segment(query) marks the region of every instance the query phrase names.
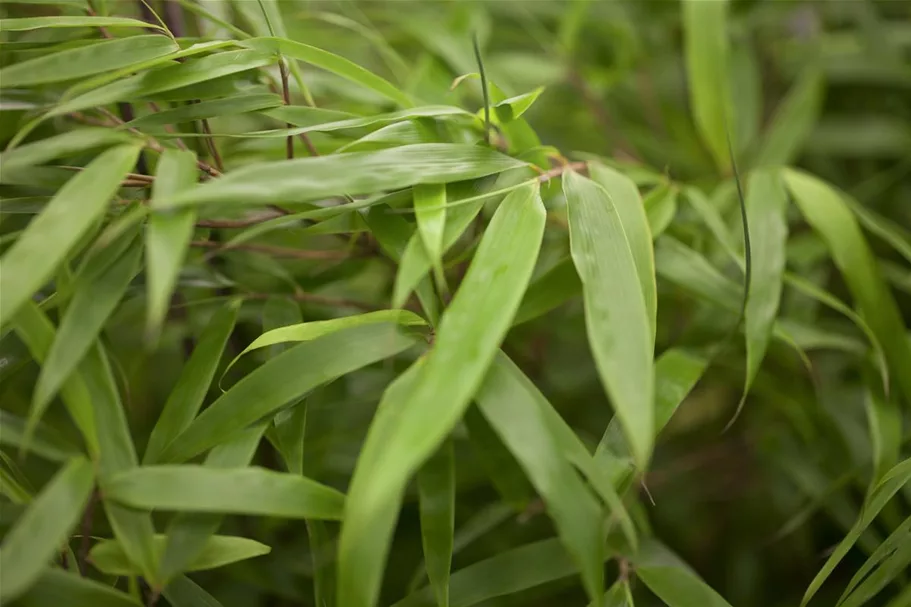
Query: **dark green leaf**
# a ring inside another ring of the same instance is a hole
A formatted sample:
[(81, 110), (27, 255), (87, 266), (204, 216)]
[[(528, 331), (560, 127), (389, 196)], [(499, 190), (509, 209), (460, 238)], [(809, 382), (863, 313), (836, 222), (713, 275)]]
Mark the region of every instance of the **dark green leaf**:
[(425, 567), (439, 607), (449, 607), (449, 583), (453, 546), (456, 489), (455, 482), (455, 459), (452, 441), (446, 441), (435, 454), (430, 457), (420, 469), (417, 474), (421, 528)]
[(101, 583), (81, 577), (77, 574), (48, 568), (30, 590), (23, 595), (16, 604), (25, 607), (44, 607), (62, 605), (69, 607), (140, 607), (140, 602), (136, 599)]

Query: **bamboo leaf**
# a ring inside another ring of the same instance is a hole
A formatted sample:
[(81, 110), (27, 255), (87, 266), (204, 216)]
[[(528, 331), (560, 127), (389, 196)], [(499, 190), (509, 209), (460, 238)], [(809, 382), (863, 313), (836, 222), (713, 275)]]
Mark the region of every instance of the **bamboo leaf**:
[(273, 471), (257, 467), (225, 469), (195, 465), (164, 465), (143, 467), (112, 478), (104, 485), (107, 497), (129, 507), (147, 510), (172, 510), (186, 512), (227, 513), (294, 518), (305, 518), (337, 520), (341, 518), (346, 497), (336, 490), (301, 476)]
[(165, 448), (158, 460), (162, 462), (179, 462), (190, 458), (234, 435), (250, 424), (272, 413), (317, 387), (362, 367), (390, 357), (416, 344), (420, 338), (405, 333), (398, 327), (385, 323), (359, 326), (344, 329), (298, 345), (272, 359), (240, 381), (211, 405)]
[(124, 125), (128, 128), (145, 128), (183, 123), (204, 119), (242, 114), (274, 108), (282, 103), (282, 99), (277, 95), (269, 93), (251, 93), (249, 94), (239, 94), (226, 98), (208, 100), (167, 110), (148, 114), (135, 119)]
[(824, 88), (821, 71), (810, 67), (803, 73), (776, 110), (771, 122), (763, 138), (754, 165), (760, 167), (784, 166), (793, 161), (805, 142), (817, 120), (822, 103)]
[[(94, 149), (128, 142), (134, 137), (130, 134), (107, 128), (99, 128), (91, 127), (77, 129), (26, 144), (5, 152), (0, 157), (0, 181), (6, 182), (9, 176), (17, 171), (25, 168), (43, 164), (51, 160)], [(10, 204), (7, 200), (3, 204)]]
[(520, 162), (486, 148), (460, 144), (417, 144), (373, 152), (357, 152), (334, 156), (288, 160), (245, 167), (173, 198), (167, 206), (183, 206), (216, 203), (223, 206), (245, 206), (278, 203), (305, 202), (340, 195), (372, 194), (382, 190), (397, 189), (421, 183), (436, 184), (485, 176), (521, 166)]
[(863, 607), (886, 586), (907, 571), (908, 566), (911, 565), (911, 517), (907, 517), (874, 552), (852, 579), (839, 600), (837, 607)]
[(438, 276), (438, 280), (442, 285), (443, 276), (442, 263), (443, 241), (446, 222), (446, 184), (416, 184), (413, 188), (414, 211), (419, 233), (425, 249)]
[(46, 607), (50, 605), (67, 605), (67, 607), (140, 607), (140, 602), (129, 595), (114, 589), (105, 584), (57, 569), (47, 568), (38, 580), (19, 600), (16, 604), (25, 607)]
[(134, 19), (118, 17), (72, 16), (47, 16), (45, 17), (15, 18), (4, 18), (0, 26), (0, 31), (25, 31), (49, 28), (73, 28), (96, 27), (126, 27), (163, 29), (161, 26)]
[(222, 607), (221, 603), (219, 602), (201, 587), (196, 584), (186, 576), (179, 576), (173, 580), (163, 589), (162, 593), (173, 607)]
[(58, 265), (72, 253), (74, 247), (103, 214), (109, 201), (119, 187), (122, 179), (135, 163), (140, 149), (134, 146), (121, 146), (104, 152), (62, 187), (47, 205), (41, 214), (31, 222), (26, 230), (3, 256), (2, 263), (4, 270), (0, 276), (0, 325), (5, 325), (16, 313), (23, 304), (51, 278)]
[(727, 0), (710, 1), (686, 0), (682, 4), (682, 17), (684, 36), (686, 68), (688, 79), (689, 98), (695, 124), (706, 146), (711, 153), (718, 168), (725, 172), (730, 166), (730, 159), (727, 141), (728, 125), (732, 123), (731, 97), (728, 76)]
[(449, 583), (453, 546), (456, 489), (455, 484), (455, 457), (452, 442), (447, 440), (435, 454), (430, 457), (420, 469), (417, 474), (421, 530), (425, 567), (439, 607), (449, 607)]
[(495, 116), (498, 122), (502, 124), (508, 123), (521, 117), (531, 106), (544, 91), (544, 87), (539, 87), (531, 92), (511, 97), (502, 101), (495, 103), (492, 107)]
[(469, 435), (472, 448), (478, 460), (505, 503), (514, 511), (521, 512), (528, 506), (534, 494), (533, 490), (524, 473), (513, 456), (476, 406), (471, 406), (466, 410), (463, 420)]
[(644, 544), (634, 559), (637, 577), (656, 595), (670, 607), (730, 607), (729, 603), (708, 585), (689, 567), (668, 549), (653, 540)]
[[(202, 551), (188, 565), (186, 571), (198, 571), (218, 568), (239, 561), (267, 554), (271, 551), (270, 547), (250, 539), (239, 537), (214, 535), (209, 537)], [(104, 540), (94, 545), (89, 554), (89, 558), (94, 566), (103, 573), (120, 576), (141, 574), (130, 561), (117, 540)], [(160, 558), (164, 551), (167, 539), (165, 535), (155, 535), (154, 542), (156, 552)]]
[(65, 462), (81, 455), (79, 448), (73, 445), (51, 428), (38, 424), (33, 428), (31, 434), (26, 442), (26, 420), (5, 411), (0, 411), (0, 444), (10, 445), (21, 448), (51, 461)]
[[(498, 208), (458, 291), (440, 321), (433, 348), (411, 384), (401, 389), (401, 399), (379, 412), (372, 423), (352, 479), (340, 541), (338, 604), (355, 607), (375, 605), (383, 560), (353, 559), (352, 554), (357, 544), (384, 545), (395, 518), (390, 516), (410, 475), (435, 449), (459, 419), (479, 386), (514, 315), (532, 271), (544, 229), (544, 210), (536, 186), (527, 186), (513, 192)], [(385, 552), (385, 547), (373, 553), (380, 558)]]
[(894, 222), (850, 198), (846, 198), (845, 201), (866, 229), (875, 234), (889, 245), (911, 263), (911, 232)]
[(13, 600), (31, 587), (40, 577), (62, 545), (67, 541), (69, 533), (79, 520), (93, 488), (94, 476), (91, 463), (82, 457), (73, 460), (62, 469), (35, 498), (4, 539), (0, 552), (0, 597), (4, 602)]
[(649, 321), (636, 264), (611, 197), (596, 183), (574, 173), (568, 173), (562, 178), (569, 216), (571, 250), (574, 263), (582, 282), (589, 342), (601, 379), (628, 439), (637, 465), (644, 470), (650, 457), (654, 439), (653, 354)]
[(662, 184), (653, 189), (642, 201), (650, 228), (650, 233), (653, 240), (658, 238), (672, 222), (677, 210), (677, 189), (667, 184)]
[[(148, 222), (145, 241), (148, 288), (147, 336), (156, 339), (170, 304), (172, 294), (193, 233), (196, 214), (192, 208), (172, 213), (152, 213)], [(153, 185), (150, 205), (153, 210), (157, 210), (159, 202), (193, 186), (197, 179), (196, 157), (192, 152), (185, 150), (166, 150), (159, 160)]]
[(40, 85), (68, 80), (74, 80), (121, 68), (173, 53), (179, 49), (178, 45), (168, 37), (155, 34), (101, 41), (91, 45), (79, 47), (45, 55), (0, 69), (0, 75), (5, 87), (11, 88)]
[(289, 134), (295, 135), (312, 132), (328, 132), (351, 129), (358, 129), (423, 118), (470, 117), (469, 113), (460, 108), (451, 106), (425, 106), (370, 116), (354, 116), (332, 111), (302, 106), (287, 105), (264, 112), (268, 116), (294, 125), (298, 128), (254, 132), (246, 135), (252, 137), (278, 137)]

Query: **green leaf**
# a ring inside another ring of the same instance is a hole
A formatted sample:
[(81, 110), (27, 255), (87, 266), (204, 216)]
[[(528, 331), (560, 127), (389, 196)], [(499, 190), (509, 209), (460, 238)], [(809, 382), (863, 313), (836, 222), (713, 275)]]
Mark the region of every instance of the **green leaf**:
[(864, 403), (868, 422), (873, 460), (873, 474), (871, 487), (890, 469), (898, 462), (900, 455), (902, 442), (902, 412), (895, 394), (888, 397), (875, 385), (870, 384), (865, 388)]
[[(811, 175), (794, 170), (787, 170), (784, 174), (784, 179), (804, 217), (811, 226), (824, 240), (835, 263), (845, 280), (855, 301), (855, 305), (881, 343), (890, 367), (895, 370), (911, 368), (911, 346), (905, 336), (906, 332), (901, 315), (876, 261), (854, 217), (839, 192)], [(897, 373), (896, 377), (898, 385), (906, 400), (911, 400), (911, 373)]]
[(219, 602), (201, 587), (196, 584), (186, 576), (178, 576), (163, 589), (162, 593), (168, 601), (174, 607), (222, 607), (221, 603)]
[(449, 583), (453, 546), (456, 489), (455, 482), (455, 456), (451, 440), (447, 440), (434, 455), (429, 458), (417, 473), (417, 480), (422, 540), (425, 566), (430, 583), (434, 591), (438, 607), (449, 607)]
[(868, 208), (851, 198), (846, 198), (845, 201), (858, 218), (865, 228), (879, 237), (911, 263), (911, 232), (898, 224)]
[(66, 465), (31, 502), (28, 508), (6, 535), (0, 550), (0, 597), (4, 602), (11, 601), (24, 592), (38, 580), (62, 545), (67, 541), (70, 531), (77, 523), (93, 489), (94, 477), (91, 463), (83, 458), (77, 458)]
[[(589, 163), (588, 167), (592, 179), (604, 188), (610, 197), (618, 214), (634, 259), (641, 289), (644, 297), (649, 320), (653, 345), (655, 340), (657, 316), (657, 292), (655, 272), (654, 252), (652, 242), (656, 236), (652, 234), (648, 215), (644, 203), (634, 182), (622, 173), (611, 168), (595, 163)], [(568, 285), (571, 279), (567, 272), (566, 280)]]
[(741, 402), (745, 399), (758, 372), (770, 340), (779, 305), (786, 260), (786, 248), (788, 233), (786, 218), (787, 198), (778, 174), (770, 171), (754, 171), (749, 178), (746, 201), (746, 206), (751, 233), (752, 253), (752, 270), (744, 316), (746, 340), (746, 374)]
[(461, 108), (450, 106), (425, 106), (389, 113), (363, 117), (347, 115), (336, 112), (302, 106), (289, 106), (277, 108), (264, 112), (267, 116), (299, 126), (292, 129), (279, 129), (249, 133), (243, 136), (256, 137), (278, 137), (313, 132), (330, 132), (339, 130), (356, 129), (422, 118), (459, 117), (470, 117), (471, 115)]
[(432, 265), (436, 270), (439, 280), (442, 285), (443, 275), (442, 262), (443, 242), (446, 220), (446, 184), (416, 184), (413, 188), (414, 211), (420, 237)]
[(116, 590), (104, 584), (82, 577), (75, 573), (70, 573), (57, 569), (47, 568), (36, 583), (15, 603), (24, 607), (46, 607), (52, 605), (65, 605), (69, 607), (141, 607), (140, 602), (129, 595)]
[[(148, 300), (146, 332), (149, 337), (156, 339), (169, 308), (174, 287), (181, 269), (193, 234), (196, 214), (192, 208), (171, 213), (152, 213), (148, 221), (145, 240), (146, 254)], [(162, 154), (157, 166), (150, 205), (156, 211), (161, 201), (191, 187), (197, 182), (196, 154), (188, 150), (178, 150), (168, 149)]]
[[(133, 139), (133, 135), (108, 128), (89, 127), (77, 129), (60, 134), (44, 138), (15, 148), (0, 155), (0, 181), (6, 182), (9, 175), (17, 170), (42, 164), (54, 159), (120, 143), (127, 143)], [(9, 204), (9, 200), (5, 200), (3, 204)]]
[(404, 107), (411, 107), (413, 104), (408, 96), (387, 81), (344, 58), (327, 51), (311, 46), (285, 39), (267, 37), (244, 40), (241, 44), (264, 52), (279, 53), (284, 56), (303, 61), (370, 89)]
[(643, 203), (650, 228), (651, 239), (658, 239), (672, 222), (677, 210), (677, 191), (675, 187), (665, 184), (656, 187), (643, 199)]
[[(271, 548), (259, 542), (241, 537), (215, 535), (209, 537), (202, 551), (189, 563), (186, 571), (199, 571), (217, 568), (236, 562), (271, 553)], [(115, 540), (104, 540), (94, 545), (89, 554), (90, 561), (100, 571), (109, 575), (125, 576), (142, 574), (131, 563), (120, 544)], [(163, 535), (155, 535), (154, 540), (155, 550), (159, 557), (163, 554), (167, 538)]]
[(482, 466), (503, 500), (513, 511), (522, 512), (532, 500), (534, 492), (523, 471), (514, 457), (506, 447), (476, 406), (470, 406), (466, 411), (462, 421), (467, 429), (472, 448), (476, 458)]
[[(601, 607), (634, 607), (628, 582), (624, 580), (619, 580), (612, 585), (602, 598)], [(587, 607), (597, 607), (597, 603), (593, 600)]]
[(794, 160), (816, 123), (822, 103), (824, 84), (821, 72), (811, 67), (804, 72), (778, 107), (762, 140), (754, 165), (760, 167), (782, 166), (788, 164)]
[(214, 204), (222, 206), (250, 206), (279, 203), (306, 202), (333, 196), (371, 194), (384, 190), (397, 189), (421, 183), (432, 184), (481, 177), (521, 166), (521, 162), (486, 148), (460, 144), (417, 144), (373, 152), (356, 152), (342, 155), (279, 161), (244, 167), (173, 198), (167, 206)]
[(214, 315), (202, 333), (195, 347), (167, 401), (151, 433), (143, 459), (144, 465), (159, 462), (161, 454), (167, 445), (190, 425), (201, 407), (210, 386), (228, 339), (234, 329), (240, 305), (239, 299), (223, 307)]
[(126, 67), (158, 57), (164, 56), (179, 50), (177, 43), (165, 36), (154, 34), (101, 41), (91, 45), (74, 48), (46, 55), (11, 65), (0, 70), (0, 75), (5, 87), (13, 88), (39, 85), (63, 81), (80, 79), (97, 74)]
[(650, 324), (636, 264), (615, 207), (609, 194), (598, 184), (572, 172), (563, 176), (563, 188), (567, 199), (572, 257), (582, 282), (588, 340), (603, 384), (629, 441), (637, 465), (642, 469), (646, 468), (654, 442), (653, 355)]
[(493, 365), (476, 397), (479, 408), (524, 469), (530, 480), (544, 500), (548, 511), (567, 550), (579, 567), (587, 594), (593, 599), (604, 593), (601, 508), (563, 454), (543, 412), (527, 395), (513, 373), (499, 362)]
[(258, 420), (271, 414), (315, 388), (362, 367), (390, 357), (416, 344), (420, 340), (417, 336), (406, 334), (399, 327), (385, 323), (350, 327), (298, 345), (272, 359), (241, 380), (211, 405), (168, 445), (159, 458), (163, 462), (177, 462), (186, 460), (218, 444)]
[(0, 24), (0, 31), (24, 31), (51, 28), (116, 27), (153, 28), (163, 30), (161, 26), (129, 18), (113, 17), (78, 16), (49, 16), (45, 17), (17, 18), (4, 18)]
[(725, 171), (731, 166), (728, 145), (728, 132), (733, 116), (728, 74), (727, 0), (708, 1), (696, 0), (685, 0), (682, 4), (682, 18), (684, 34), (686, 68), (688, 79), (689, 98), (695, 124), (705, 144), (711, 153), (719, 169)]
[[(509, 195), (496, 211), (464, 279), (439, 324), (433, 349), (411, 383), (401, 389), (400, 400), (377, 412), (363, 447), (351, 482), (340, 542), (338, 597), (340, 605), (358, 607), (375, 605), (383, 560), (351, 559), (357, 545), (385, 544), (378, 539), (388, 535), (394, 520), (390, 515), (410, 476), (436, 448), (462, 415), (480, 384), (511, 322), (531, 274), (543, 234), (545, 212), (536, 186), (526, 186)], [(381, 557), (386, 549), (382, 549), (372, 555)]]
[(16, 313), (22, 305), (52, 277), (59, 264), (64, 261), (83, 237), (103, 214), (109, 201), (119, 188), (122, 178), (131, 170), (138, 156), (139, 148), (134, 146), (122, 146), (106, 151), (65, 184), (46, 206), (42, 213), (30, 223), (27, 229), (3, 256), (2, 263), (4, 270), (0, 276), (0, 325), (5, 325)]
[(852, 578), (840, 598), (837, 607), (864, 607), (883, 588), (906, 570), (911, 561), (911, 515), (889, 535), (889, 536), (873, 553)]
[(26, 420), (5, 411), (0, 411), (0, 444), (18, 447), (52, 461), (64, 462), (81, 455), (80, 449), (72, 444), (65, 438), (59, 435), (51, 428), (38, 424), (32, 429), (31, 434), (26, 441)]
[(532, 282), (527, 291), (514, 321), (514, 326), (524, 323), (539, 317), (565, 303), (581, 293), (582, 285), (571, 258), (566, 258), (555, 265)]
[(492, 108), (494, 115), (499, 123), (503, 124), (508, 123), (522, 116), (531, 106), (537, 99), (544, 90), (544, 87), (539, 87), (530, 92), (509, 98), (494, 104)]
[(191, 122), (197, 120), (226, 116), (231, 116), (268, 109), (281, 105), (282, 101), (280, 96), (269, 93), (251, 93), (247, 94), (237, 94), (227, 98), (207, 100), (192, 104), (148, 114), (135, 119), (125, 125), (127, 127), (144, 129), (152, 127)]
[(801, 602), (801, 606), (806, 605), (813, 597), (835, 568), (874, 520), (889, 501), (901, 488), (911, 481), (911, 457), (899, 463), (886, 473), (869, 494), (860, 516), (851, 529), (838, 545), (809, 585)]
[(729, 603), (707, 584), (688, 566), (668, 549), (653, 539), (644, 544), (634, 558), (636, 575), (650, 590), (670, 607), (730, 607)]
[(52, 399), (66, 380), (74, 371), (100, 334), (105, 323), (116, 308), (138, 270), (141, 247), (134, 245), (131, 249), (110, 265), (105, 271), (76, 281), (75, 292), (64, 313), (56, 337), (38, 376), (29, 415), (30, 426), (37, 423)]
[(148, 510), (172, 510), (186, 512), (226, 513), (281, 517), (341, 520), (345, 496), (336, 490), (299, 475), (277, 472), (257, 467), (225, 469), (195, 465), (165, 465), (161, 466), (146, 466), (112, 478), (105, 484), (106, 497), (130, 507)]

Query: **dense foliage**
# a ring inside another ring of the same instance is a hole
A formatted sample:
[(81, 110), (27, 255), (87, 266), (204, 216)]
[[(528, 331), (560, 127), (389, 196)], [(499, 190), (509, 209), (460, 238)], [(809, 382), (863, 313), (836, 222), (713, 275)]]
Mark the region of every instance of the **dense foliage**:
[(0, 504), (0, 600), (9, 605), (427, 607), (583, 605), (701, 607), (911, 605), (911, 502), (908, 413), (911, 402), (911, 155), (911, 10), (905, 2), (616, 1), (336, 2), (293, 0), (30, 0), (0, 4), (0, 247)]

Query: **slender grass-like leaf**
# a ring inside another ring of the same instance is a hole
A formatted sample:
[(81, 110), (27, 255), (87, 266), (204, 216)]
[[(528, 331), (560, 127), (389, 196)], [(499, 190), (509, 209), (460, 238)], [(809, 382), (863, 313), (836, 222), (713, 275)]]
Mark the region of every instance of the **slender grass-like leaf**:
[(414, 211), (420, 237), (437, 275), (439, 281), (443, 281), (442, 259), (443, 241), (446, 222), (446, 184), (416, 184), (413, 188)]
[(272, 359), (240, 381), (211, 405), (165, 448), (157, 461), (176, 462), (187, 460), (233, 436), (247, 426), (301, 397), (311, 390), (359, 368), (390, 357), (416, 344), (420, 338), (403, 332), (399, 327), (384, 323), (358, 326), (344, 329), (298, 345)]
[(486, 148), (460, 144), (417, 144), (374, 152), (357, 152), (335, 156), (288, 160), (245, 167), (173, 198), (167, 206), (183, 206), (215, 203), (224, 206), (248, 206), (278, 203), (305, 202), (333, 196), (371, 194), (384, 190), (401, 188), (421, 183), (436, 184), (485, 176), (521, 166), (520, 162)]
[[(203, 549), (188, 566), (186, 571), (197, 571), (218, 568), (239, 561), (267, 554), (271, 551), (270, 547), (256, 541), (241, 537), (215, 535), (209, 537)], [(117, 540), (104, 540), (94, 545), (89, 554), (89, 559), (98, 570), (109, 575), (136, 575), (141, 573), (131, 563)], [(160, 557), (164, 551), (167, 539), (165, 535), (155, 535), (154, 542), (156, 552)]]
[(453, 546), (456, 489), (455, 482), (455, 459), (452, 441), (446, 441), (435, 454), (431, 456), (419, 470), (417, 476), (421, 529), (425, 568), (437, 602), (437, 607), (449, 607), (449, 583)]
[(851, 198), (843, 199), (855, 214), (866, 229), (875, 234), (911, 263), (911, 231), (868, 208)]
[[(654, 252), (652, 242), (655, 238), (650, 227), (650, 222), (644, 203), (634, 182), (623, 174), (609, 167), (596, 163), (588, 163), (591, 178), (605, 189), (610, 197), (614, 208), (618, 214), (634, 259), (641, 289), (644, 297), (651, 330), (653, 345), (655, 340), (657, 312), (657, 292), (655, 274)], [(566, 271), (567, 284), (572, 280)]]
[(544, 87), (539, 87), (530, 92), (511, 97), (502, 101), (495, 103), (492, 107), (494, 115), (499, 123), (503, 124), (508, 123), (521, 117), (531, 106), (544, 91)]
[(515, 512), (522, 512), (531, 501), (534, 495), (533, 489), (519, 464), (475, 405), (466, 410), (462, 420), (468, 432), (472, 450), (504, 502)]
[(285, 56), (302, 61), (323, 69), (357, 84), (361, 85), (405, 107), (409, 107), (413, 105), (409, 96), (382, 78), (368, 71), (356, 64), (342, 57), (321, 49), (301, 43), (285, 39), (265, 37), (249, 39), (242, 42), (244, 46), (266, 52), (279, 53)]
[(76, 283), (74, 294), (61, 321), (56, 337), (38, 377), (29, 415), (29, 424), (37, 423), (48, 405), (68, 377), (73, 373), (100, 333), (105, 323), (116, 308), (138, 270), (141, 248), (135, 245), (119, 259), (115, 261), (103, 272)]
[(261, 131), (245, 134), (244, 137), (280, 137), (284, 134), (296, 135), (312, 132), (330, 132), (339, 130), (356, 129), (406, 121), (421, 118), (467, 117), (471, 115), (464, 110), (451, 106), (426, 106), (408, 109), (390, 113), (371, 116), (351, 116), (325, 110), (300, 106), (284, 106), (264, 112), (267, 116), (296, 125), (298, 128)]
[(665, 184), (656, 187), (645, 196), (642, 202), (646, 213), (652, 239), (657, 239), (667, 228), (672, 222), (677, 210), (677, 191), (675, 187)]
[[(133, 139), (133, 135), (108, 128), (87, 127), (77, 129), (26, 144), (0, 154), (0, 182), (7, 182), (5, 175), (13, 174), (18, 169), (40, 165), (54, 159), (120, 143), (126, 143)], [(5, 205), (10, 203), (4, 200)]]
[(0, 597), (4, 602), (11, 601), (20, 595), (38, 580), (62, 544), (66, 542), (71, 529), (75, 526), (92, 491), (94, 476), (91, 463), (82, 457), (73, 460), (62, 469), (35, 498), (4, 539), (0, 552)]
[(38, 217), (31, 222), (26, 230), (3, 256), (2, 263), (4, 270), (0, 276), (0, 325), (5, 325), (26, 301), (51, 278), (58, 265), (66, 258), (84, 235), (104, 212), (109, 201), (119, 187), (122, 179), (135, 163), (140, 148), (133, 146), (120, 146), (104, 152), (60, 189)]
[(864, 401), (869, 429), (873, 463), (873, 484), (877, 481), (898, 462), (901, 453), (902, 437), (902, 412), (895, 394), (888, 397), (876, 385), (868, 385), (865, 390)]
[(908, 517), (877, 548), (852, 578), (839, 599), (838, 607), (861, 607), (905, 570), (911, 562), (911, 517)]
[(130, 507), (151, 510), (173, 510), (185, 512), (228, 513), (295, 518), (305, 518), (337, 520), (341, 518), (345, 496), (336, 490), (301, 476), (273, 471), (257, 467), (226, 469), (195, 465), (163, 466), (146, 466), (112, 478), (105, 486), (106, 497)]
[(821, 72), (816, 68), (811, 67), (802, 74), (777, 109), (761, 142), (754, 165), (760, 167), (784, 166), (793, 161), (817, 121), (824, 90), (824, 85)]
[(13, 88), (38, 85), (83, 78), (104, 72), (122, 68), (169, 54), (178, 50), (178, 45), (168, 37), (155, 34), (101, 41), (91, 45), (66, 50), (46, 55), (25, 61), (0, 69), (0, 75), (5, 87)]
[(602, 565), (601, 508), (562, 453), (558, 440), (553, 434), (543, 413), (527, 395), (522, 386), (504, 365), (494, 363), (476, 397), (479, 408), (524, 469), (530, 480), (542, 497), (567, 550), (579, 567), (585, 588), (591, 599), (602, 596), (604, 590)]
[(725, 599), (708, 585), (685, 563), (669, 550), (654, 540), (644, 544), (634, 558), (636, 575), (645, 585), (669, 607), (732, 607)]
[[(440, 321), (433, 349), (411, 383), (401, 390), (401, 399), (379, 411), (372, 424), (352, 478), (340, 542), (338, 603), (353, 607), (372, 606), (376, 601), (382, 560), (353, 559), (352, 554), (357, 544), (381, 545), (386, 543), (377, 540), (389, 535), (389, 514), (400, 497), (408, 478), (441, 442), (461, 416), (478, 388), (514, 315), (531, 274), (543, 233), (545, 215), (537, 187), (530, 186), (514, 191), (498, 208), (458, 291)], [(373, 556), (382, 556), (386, 549), (378, 549)]]
[(785, 251), (787, 240), (787, 225), (786, 220), (787, 198), (777, 173), (766, 171), (756, 171), (749, 177), (746, 204), (752, 236), (752, 262), (751, 283), (744, 316), (746, 340), (746, 373), (742, 399), (746, 399), (766, 352), (777, 313), (781, 294), (785, 264)]
[[(838, 192), (815, 177), (793, 170), (787, 170), (784, 174), (784, 179), (804, 217), (811, 226), (825, 241), (835, 263), (849, 287), (857, 308), (881, 343), (890, 367), (895, 370), (911, 369), (911, 346), (905, 336), (906, 331), (898, 308), (874, 258), (856, 220)], [(898, 372), (896, 376), (897, 383), (906, 400), (911, 400), (911, 374)]]
[(151, 433), (143, 459), (144, 465), (158, 462), (162, 452), (167, 445), (190, 425), (198, 412), (208, 391), (228, 339), (234, 328), (240, 305), (240, 301), (234, 301), (217, 311), (201, 335), (195, 347), (167, 401)]
[(35, 584), (15, 603), (24, 607), (47, 607), (53, 605), (65, 605), (69, 607), (140, 607), (141, 603), (134, 597), (114, 589), (103, 583), (84, 578), (75, 573), (71, 573), (58, 569), (47, 568)]
[(72, 16), (45, 16), (43, 17), (17, 18), (4, 18), (0, 24), (0, 31), (25, 31), (49, 28), (74, 28), (97, 27), (127, 27), (163, 29), (161, 26), (134, 19), (118, 17)]
[(32, 428), (31, 433), (26, 441), (27, 429), (27, 421), (6, 411), (0, 411), (0, 444), (20, 447), (43, 458), (53, 461), (65, 462), (81, 455), (80, 449), (61, 436), (54, 430), (39, 423)]
[(148, 114), (135, 119), (127, 123), (127, 127), (144, 129), (152, 127), (190, 122), (196, 120), (235, 115), (259, 111), (279, 106), (282, 102), (281, 96), (269, 93), (251, 93), (249, 94), (239, 94), (226, 98), (209, 100), (176, 108)]
[(835, 568), (879, 514), (892, 497), (904, 486), (911, 481), (911, 459), (906, 459), (899, 463), (886, 473), (869, 493), (860, 516), (851, 529), (834, 550), (808, 587), (801, 602), (801, 606), (807, 605)]
[[(156, 339), (169, 307), (173, 290), (185, 258), (194, 229), (196, 214), (192, 208), (171, 213), (152, 213), (148, 222), (145, 236), (148, 295), (146, 332), (149, 338)], [(159, 202), (193, 186), (197, 180), (196, 156), (188, 150), (165, 150), (158, 163), (150, 204), (152, 210), (157, 210)]]
[(731, 166), (728, 146), (728, 126), (732, 121), (731, 95), (729, 85), (727, 20), (728, 4), (727, 0), (712, 1), (686, 0), (682, 3), (682, 20), (684, 35), (686, 68), (690, 103), (695, 125), (720, 170), (726, 170)]
[(173, 607), (222, 607), (222, 604), (213, 597), (201, 587), (185, 576), (178, 576), (161, 591), (164, 596)]
[(650, 324), (636, 264), (623, 228), (609, 194), (598, 184), (572, 172), (563, 176), (563, 187), (567, 199), (572, 257), (582, 282), (588, 338), (599, 374), (629, 441), (636, 464), (644, 470), (650, 457), (654, 438), (653, 353)]

